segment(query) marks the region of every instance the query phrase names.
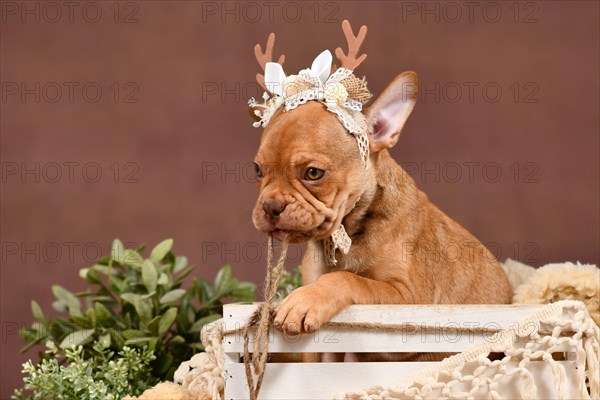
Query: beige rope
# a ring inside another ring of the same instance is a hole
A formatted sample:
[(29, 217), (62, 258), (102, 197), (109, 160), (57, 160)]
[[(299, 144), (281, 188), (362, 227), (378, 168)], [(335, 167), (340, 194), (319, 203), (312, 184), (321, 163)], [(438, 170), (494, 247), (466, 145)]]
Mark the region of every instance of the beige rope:
[(353, 329), (358, 329), (401, 332), (410, 333), (435, 333), (458, 332), (468, 332), (470, 333), (493, 334), (503, 329), (500, 328), (486, 327), (476, 327), (444, 326), (422, 324), (418, 325), (413, 323), (393, 324), (372, 323), (364, 322), (328, 322), (321, 327), (326, 328)]
[[(364, 322), (329, 322), (322, 325), (319, 329), (350, 329), (401, 332), (412, 334), (419, 333), (445, 333), (452, 332), (461, 333), (465, 332), (469, 333), (490, 334), (494, 334), (502, 330), (502, 328), (488, 327), (476, 327), (468, 326), (464, 327), (456, 326), (447, 326), (420, 324), (413, 323), (393, 324), (372, 323)], [(264, 304), (260, 304), (259, 307), (250, 318), (248, 324), (242, 327), (224, 330), (223, 335), (231, 334), (245, 331), (258, 325), (253, 319), (257, 312)]]
[[(245, 370), (250, 396), (250, 400), (257, 400), (259, 394), (263, 379), (268, 356), (269, 333), (269, 329), (272, 324), (274, 316), (272, 305), (275, 299), (277, 290), (282, 274), (287, 252), (288, 244), (287, 239), (282, 242), (282, 249), (277, 265), (273, 268), (273, 237), (269, 234), (268, 241), (267, 272), (265, 282), (265, 287), (264, 292), (265, 302), (259, 305), (250, 318), (247, 324), (242, 328), (244, 343), (244, 359)], [(251, 356), (249, 349), (249, 331), (256, 326), (256, 339), (254, 345), (254, 350)], [(253, 371), (257, 376), (256, 384), (254, 381)]]

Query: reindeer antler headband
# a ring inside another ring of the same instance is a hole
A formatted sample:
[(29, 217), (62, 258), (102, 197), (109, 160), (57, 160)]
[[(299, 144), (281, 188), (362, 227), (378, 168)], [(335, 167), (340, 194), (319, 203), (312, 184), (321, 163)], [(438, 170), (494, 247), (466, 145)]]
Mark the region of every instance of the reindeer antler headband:
[(286, 58), (282, 54), (276, 63), (272, 61), (275, 38), (274, 32), (269, 35), (264, 53), (259, 43), (255, 47), (255, 55), (265, 74), (257, 74), (256, 78), (258, 82), (266, 91), (263, 95), (263, 103), (259, 105), (253, 97), (248, 104), (255, 109), (254, 113), (261, 119), (252, 125), (258, 127), (265, 127), (275, 113), (281, 106), (285, 106), (285, 111), (289, 111), (309, 101), (318, 101), (326, 105), (327, 110), (335, 114), (346, 129), (356, 138), (361, 158), (366, 168), (369, 151), (366, 119), (361, 112), (363, 106), (372, 96), (367, 87), (365, 80), (357, 78), (352, 72), (367, 58), (366, 54), (359, 55), (360, 48), (364, 41), (367, 33), (367, 27), (362, 25), (356, 37), (348, 21), (344, 20), (341, 25), (348, 44), (347, 55), (339, 47), (334, 51), (340, 63), (340, 69), (332, 65), (332, 55), (327, 49), (317, 56), (310, 67), (301, 71), (296, 75), (286, 76), (282, 66)]
[[(264, 104), (258, 104), (254, 98), (250, 99), (249, 105), (254, 108), (254, 114), (260, 118), (253, 126), (258, 127), (265, 127), (278, 109), (283, 106), (286, 112), (310, 101), (318, 101), (326, 105), (327, 110), (335, 114), (343, 125), (357, 140), (360, 156), (366, 168), (369, 156), (368, 127), (367, 121), (361, 111), (363, 106), (372, 96), (367, 87), (365, 79), (358, 79), (352, 72), (367, 58), (366, 54), (358, 55), (367, 33), (367, 26), (362, 26), (355, 37), (349, 22), (345, 19), (341, 25), (348, 44), (347, 55), (339, 47), (334, 51), (340, 63), (340, 69), (332, 65), (332, 55), (327, 49), (317, 56), (310, 67), (301, 71), (296, 75), (286, 76), (282, 66), (286, 57), (281, 54), (277, 63), (273, 62), (273, 51), (275, 40), (274, 32), (269, 35), (264, 53), (259, 43), (255, 47), (255, 55), (265, 74), (256, 74), (257, 82), (267, 91), (263, 95)], [(325, 255), (330, 264), (336, 265), (335, 251), (339, 248), (342, 253), (347, 254), (352, 243), (342, 224), (330, 237), (324, 241)]]

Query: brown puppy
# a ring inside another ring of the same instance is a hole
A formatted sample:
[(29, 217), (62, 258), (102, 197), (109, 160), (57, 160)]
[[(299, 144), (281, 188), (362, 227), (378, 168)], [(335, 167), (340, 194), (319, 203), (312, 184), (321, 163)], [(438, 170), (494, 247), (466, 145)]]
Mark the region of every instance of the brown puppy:
[[(307, 241), (307, 250), (302, 261), (303, 285), (277, 306), (275, 326), (289, 334), (313, 332), (348, 305), (359, 304), (510, 303), (512, 292), (507, 277), (494, 257), (476, 238), (432, 204), (424, 193), (417, 189), (413, 180), (391, 157), (387, 149), (395, 145), (402, 129), (416, 102), (417, 76), (412, 72), (405, 72), (397, 77), (373, 104), (364, 113), (369, 126), (369, 156), (367, 169), (360, 158), (356, 140), (321, 102), (310, 101), (290, 111), (277, 110), (264, 130), (255, 160), (260, 194), (252, 215), (257, 229), (294, 242)], [(337, 266), (329, 266), (324, 255), (323, 243), (342, 223), (353, 242), (348, 254), (336, 253)]]

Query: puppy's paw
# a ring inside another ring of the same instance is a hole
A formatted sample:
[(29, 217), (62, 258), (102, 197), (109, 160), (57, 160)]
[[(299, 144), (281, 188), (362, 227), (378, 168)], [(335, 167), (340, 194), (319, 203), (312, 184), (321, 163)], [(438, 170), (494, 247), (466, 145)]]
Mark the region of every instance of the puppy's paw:
[(321, 290), (313, 283), (295, 290), (278, 305), (276, 309), (276, 314), (274, 322), (276, 328), (286, 334), (291, 335), (295, 335), (305, 333), (311, 333), (317, 330), (339, 311), (333, 307), (330, 299), (326, 299)]

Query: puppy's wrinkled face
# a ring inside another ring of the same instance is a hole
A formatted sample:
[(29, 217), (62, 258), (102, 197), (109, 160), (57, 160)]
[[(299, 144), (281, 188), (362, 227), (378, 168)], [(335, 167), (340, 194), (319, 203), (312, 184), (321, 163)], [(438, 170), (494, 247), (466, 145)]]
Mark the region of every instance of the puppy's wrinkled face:
[(355, 138), (345, 129), (334, 114), (330, 112), (320, 103), (312, 101), (289, 111), (279, 110), (262, 133), (260, 148), (255, 158), (258, 185), (260, 193), (252, 215), (255, 227), (262, 232), (271, 232), (279, 239), (285, 237), (292, 242), (301, 242), (311, 238), (322, 239), (332, 234), (339, 226), (344, 216), (350, 211), (361, 195), (366, 173)]

